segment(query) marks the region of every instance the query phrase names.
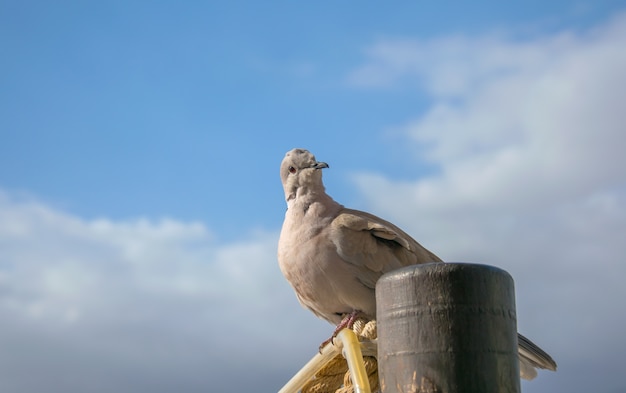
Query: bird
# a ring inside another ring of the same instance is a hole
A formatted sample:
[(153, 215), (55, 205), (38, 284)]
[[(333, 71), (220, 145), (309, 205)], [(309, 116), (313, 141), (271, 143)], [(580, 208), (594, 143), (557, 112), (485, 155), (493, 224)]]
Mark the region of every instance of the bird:
[[(286, 199), (287, 208), (278, 243), (277, 257), (280, 270), (292, 287), (300, 304), (318, 317), (337, 326), (333, 335), (343, 328), (351, 325), (358, 316), (370, 320), (376, 320), (375, 284), (383, 274), (405, 266), (443, 261), (394, 224), (367, 212), (346, 208), (327, 194), (322, 179), (322, 170), (330, 167), (327, 163), (317, 161), (314, 155), (306, 149), (296, 148), (287, 152), (280, 166), (280, 175)], [(536, 368), (556, 371), (557, 364), (548, 354), (527, 338), (518, 333), (520, 376), (525, 379), (534, 379), (537, 374)]]

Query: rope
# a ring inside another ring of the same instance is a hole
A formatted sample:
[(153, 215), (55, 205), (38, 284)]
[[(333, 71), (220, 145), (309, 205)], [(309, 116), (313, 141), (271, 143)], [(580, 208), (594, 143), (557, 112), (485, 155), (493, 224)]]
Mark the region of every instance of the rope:
[[(347, 363), (341, 354), (340, 354), (316, 373), (315, 377), (305, 384), (300, 393), (354, 393), (354, 389), (351, 381)], [(368, 321), (364, 318), (360, 318), (355, 321), (352, 329), (359, 338), (359, 341), (370, 340), (377, 338), (376, 325), (376, 321)], [(363, 360), (372, 392), (378, 391), (379, 387), (378, 380), (377, 359), (372, 356), (366, 356)]]

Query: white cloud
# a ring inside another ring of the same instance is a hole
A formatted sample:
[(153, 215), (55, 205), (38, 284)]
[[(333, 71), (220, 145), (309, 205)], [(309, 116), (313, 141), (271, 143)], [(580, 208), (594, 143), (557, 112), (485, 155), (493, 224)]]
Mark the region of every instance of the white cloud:
[[(14, 195), (0, 192), (0, 319), (3, 327), (0, 333), (0, 363), (7, 366), (0, 369), (0, 391), (170, 391), (174, 390), (199, 391), (251, 390), (258, 386), (280, 387), (314, 351), (331, 327), (325, 323), (313, 324), (315, 318), (308, 318), (280, 273), (275, 256), (277, 234), (257, 232), (234, 244), (217, 244), (204, 224), (166, 219), (155, 222), (143, 219), (116, 221), (106, 219), (84, 220), (32, 200), (21, 200)], [(241, 369), (249, 369), (250, 377), (238, 378)], [(26, 370), (38, 378), (27, 378)], [(272, 351), (280, 351), (282, 356), (273, 356)]]
[(439, 169), (434, 175), (413, 181), (396, 182), (378, 174), (362, 174), (355, 178), (374, 211), (401, 224), (425, 245), (446, 259), (481, 262), (505, 267), (516, 279), (520, 328), (554, 355), (562, 368), (555, 374), (543, 373), (538, 380), (524, 386), (526, 391), (604, 391), (624, 389), (618, 366), (626, 352), (622, 331), (626, 323), (626, 287), (621, 283), (626, 274), (626, 157), (623, 152), (626, 143), (624, 103), (626, 99), (626, 14), (621, 14), (603, 26), (582, 33), (570, 32), (520, 41), (500, 36), (443, 38), (430, 41), (410, 40), (388, 40), (375, 43), (368, 52), (368, 62), (351, 74), (351, 82), (362, 87), (390, 89), (408, 85), (419, 86), (434, 100), (427, 112), (403, 128), (420, 153), (420, 158)]

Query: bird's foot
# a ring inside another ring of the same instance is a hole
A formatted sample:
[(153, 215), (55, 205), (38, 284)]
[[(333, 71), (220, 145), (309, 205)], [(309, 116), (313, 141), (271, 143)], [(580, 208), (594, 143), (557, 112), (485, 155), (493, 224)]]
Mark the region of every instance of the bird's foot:
[(354, 324), (358, 318), (362, 315), (362, 312), (358, 310), (355, 310), (347, 314), (344, 314), (342, 321), (338, 324), (333, 333), (332, 336), (320, 344), (319, 349), (320, 354), (323, 348), (330, 343), (334, 341), (334, 340), (341, 330), (346, 329), (352, 329)]

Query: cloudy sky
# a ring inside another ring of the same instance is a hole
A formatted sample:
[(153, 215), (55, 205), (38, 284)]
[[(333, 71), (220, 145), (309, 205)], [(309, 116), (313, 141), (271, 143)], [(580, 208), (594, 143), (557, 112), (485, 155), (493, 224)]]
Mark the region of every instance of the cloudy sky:
[(140, 392), (276, 391), (311, 357), (333, 328), (300, 307), (276, 265), (276, 244), (286, 206), (277, 170), (284, 153), (294, 147), (307, 148), (332, 167), (324, 172), (328, 192), (346, 206), (367, 210), (396, 223), (445, 260), (490, 263), (511, 272), (516, 283), (519, 330), (552, 354), (559, 364), (558, 373), (542, 372), (536, 380), (522, 385), (525, 392), (626, 392), (622, 366), (626, 351), (626, 263), (626, 6), (617, 1), (531, 1), (504, 6), (494, 1), (466, 3), (411, 1), (389, 7), (371, 3), (348, 4), (232, 1), (227, 3), (122, 1), (88, 2), (0, 1), (0, 391), (5, 392)]

